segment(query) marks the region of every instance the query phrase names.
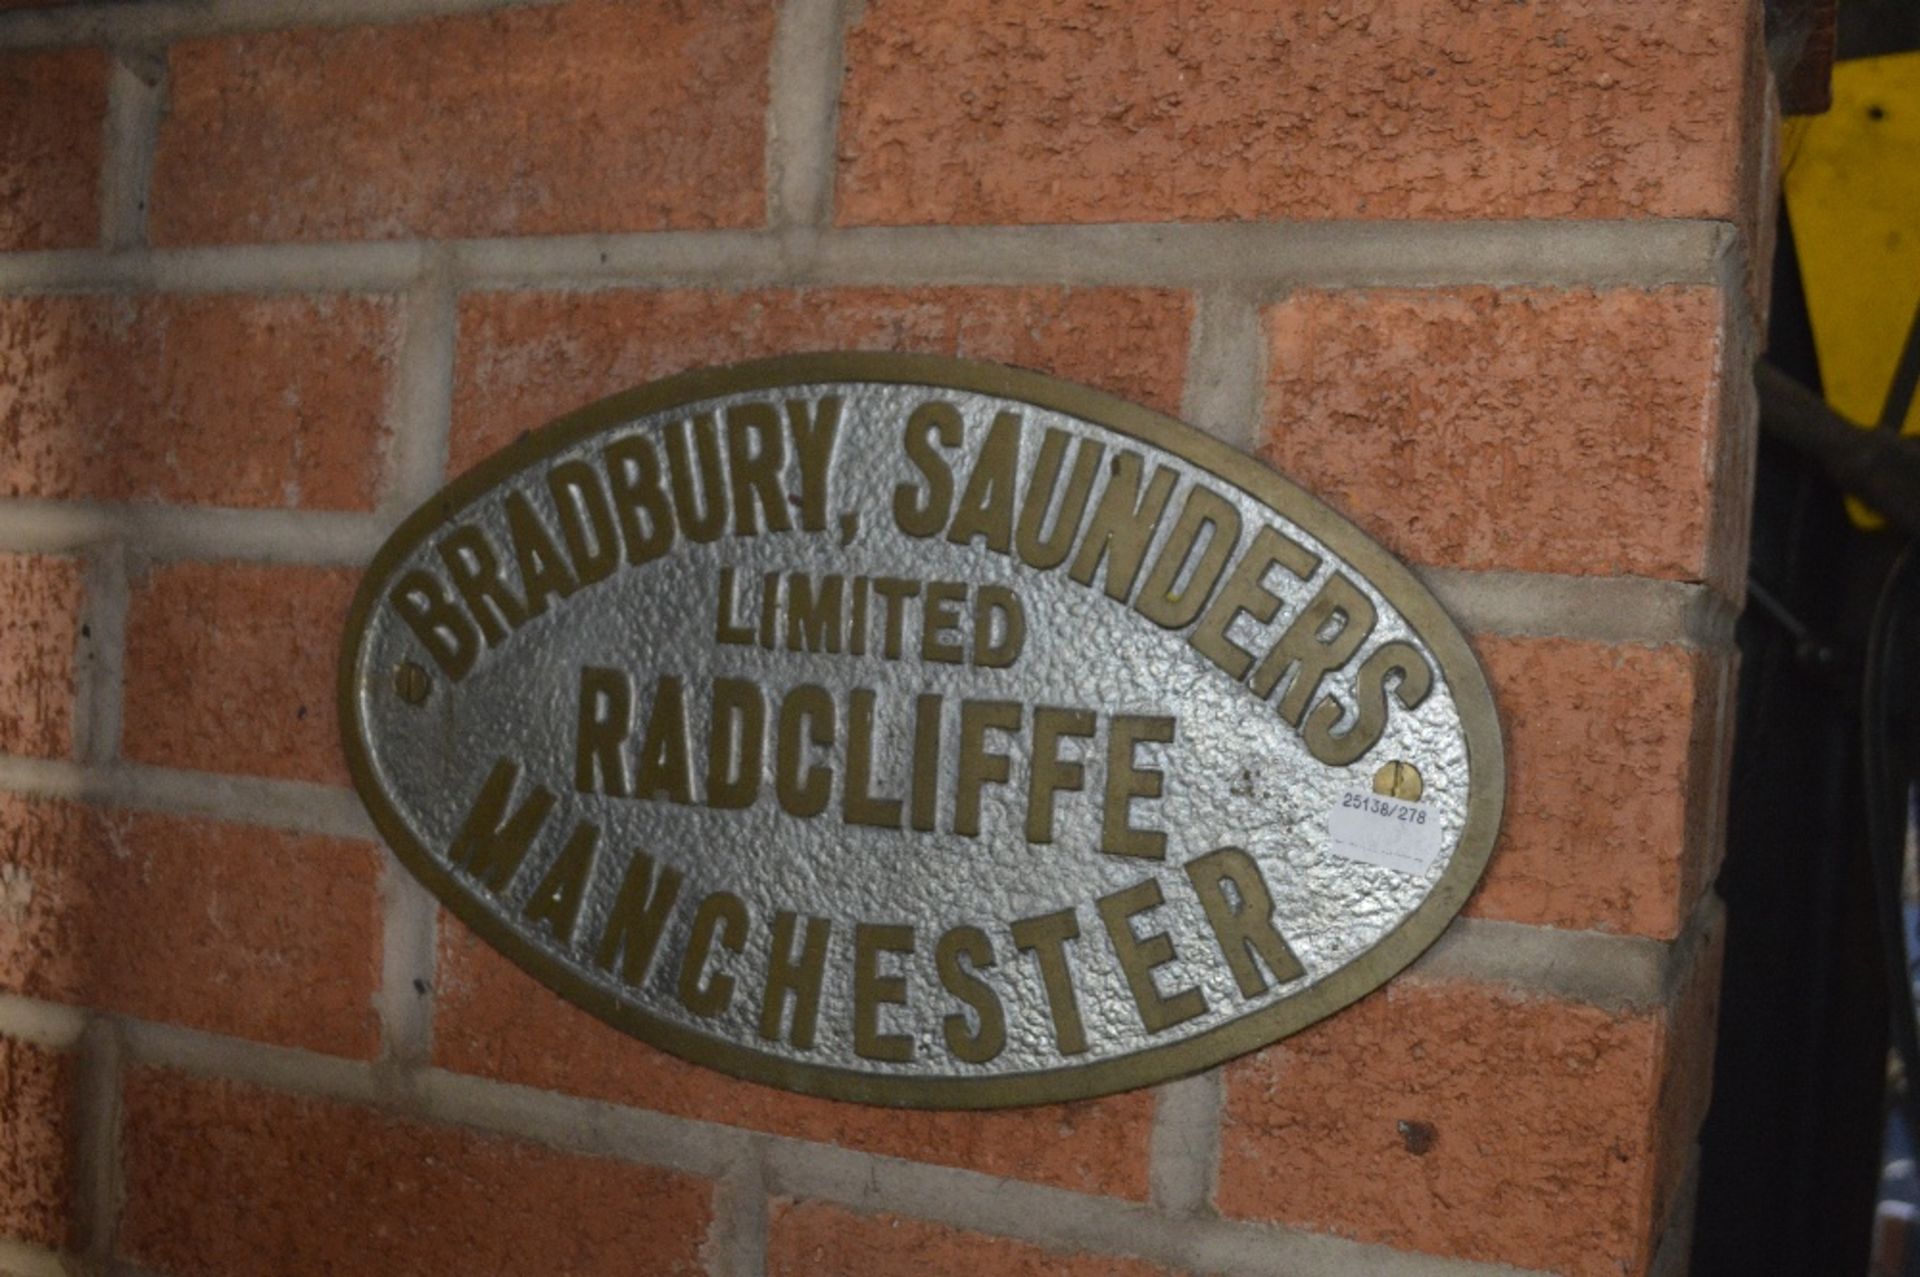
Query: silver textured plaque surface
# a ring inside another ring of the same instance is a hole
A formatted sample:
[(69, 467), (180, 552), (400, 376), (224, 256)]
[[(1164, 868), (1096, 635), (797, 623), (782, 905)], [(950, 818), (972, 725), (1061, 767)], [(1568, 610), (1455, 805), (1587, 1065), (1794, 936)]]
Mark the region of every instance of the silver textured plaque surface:
[(1472, 889), (1492, 845), (1502, 803), (1502, 747), (1485, 679), (1459, 632), (1413, 575), (1343, 520), (1266, 468), (1174, 421), (1083, 388), (999, 366), (903, 356), (821, 354), (690, 374), (601, 402), (521, 441), (446, 488), (393, 535), (364, 579), (349, 625), (340, 674), (347, 751), (357, 787), (399, 857), (453, 912), (518, 964), (595, 1015), (691, 1060), (799, 1091), (884, 1103), (973, 1107), (1060, 1100), (1137, 1086), (1204, 1067), (1303, 1027), (1382, 983), (1433, 941)]

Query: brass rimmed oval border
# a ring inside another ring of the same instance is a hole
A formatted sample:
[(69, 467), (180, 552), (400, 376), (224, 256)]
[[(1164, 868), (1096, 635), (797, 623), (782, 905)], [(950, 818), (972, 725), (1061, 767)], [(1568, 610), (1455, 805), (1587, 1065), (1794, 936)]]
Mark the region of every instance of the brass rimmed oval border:
[[(382, 836), (409, 871), (476, 934), (557, 993), (606, 1022), (685, 1059), (763, 1084), (849, 1101), (931, 1108), (987, 1108), (1074, 1100), (1138, 1087), (1196, 1072), (1280, 1039), (1346, 1006), (1389, 980), (1437, 939), (1476, 885), (1494, 843), (1504, 804), (1503, 746), (1490, 688), (1469, 645), (1430, 591), (1412, 572), (1342, 517), (1263, 464), (1176, 420), (1098, 391), (1034, 372), (972, 361), (880, 353), (826, 353), (782, 357), (685, 373), (601, 400), (531, 433), (457, 478), (405, 520), (375, 555), (352, 602), (339, 663), (339, 700), (345, 751), (352, 779)], [(1465, 760), (1464, 822), (1444, 871), (1419, 902), (1365, 951), (1298, 992), (1191, 1037), (1096, 1061), (995, 1076), (915, 1076), (809, 1063), (702, 1033), (636, 1006), (547, 952), (490, 909), (442, 859), (427, 850), (380, 781), (366, 709), (374, 687), (393, 674), (369, 666), (369, 622), (399, 570), (441, 530), (514, 476), (606, 431), (700, 402), (805, 385), (864, 383), (991, 396), (1074, 418), (1179, 459), (1294, 524), (1379, 590), (1432, 654), (1457, 709)]]

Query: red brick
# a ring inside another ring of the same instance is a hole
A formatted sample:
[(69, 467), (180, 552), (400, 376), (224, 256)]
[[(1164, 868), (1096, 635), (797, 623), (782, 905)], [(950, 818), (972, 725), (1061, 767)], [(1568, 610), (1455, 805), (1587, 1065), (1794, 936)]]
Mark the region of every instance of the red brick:
[(1744, 476), (1714, 474), (1719, 413), (1720, 297), (1712, 288), (1596, 291), (1481, 290), (1300, 292), (1267, 312), (1270, 356), (1261, 455), (1348, 514), (1404, 558), (1446, 567), (1701, 579), (1707, 566), (1709, 518), (1715, 499), (1745, 501)]
[(277, 1044), (368, 1058), (379, 1048), (373, 1000), (379, 976), (379, 850), (368, 844), (164, 814), (98, 810), (56, 800), (0, 796), (0, 990)]
[(1687, 946), (1693, 970), (1672, 994), (1668, 1020), (1670, 1045), (1652, 1116), (1652, 1128), (1664, 1141), (1653, 1168), (1652, 1220), (1656, 1231), (1671, 1216), (1675, 1195), (1694, 1190), (1686, 1182), (1689, 1161), (1695, 1151), (1695, 1140), (1710, 1106), (1720, 1011), (1721, 978), (1725, 957), (1726, 926), (1723, 914), (1714, 916), (1681, 943)]
[(773, 5), (743, 0), (672, 6), (587, 0), (574, 4), (362, 28), (279, 31), (181, 43), (170, 50), (169, 112), (160, 129), (153, 184), (151, 235), (161, 244), (369, 238), (516, 235), (750, 226), (764, 221), (764, 129)]
[(80, 563), (70, 558), (0, 553), (0, 753), (50, 758), (70, 757), (74, 747), (75, 664), (84, 595)]
[(0, 54), (0, 251), (85, 247), (99, 243), (101, 224), (99, 176), (102, 164), (108, 71), (106, 55), (99, 49), (76, 48), (41, 52)]
[(123, 716), (123, 755), (134, 761), (178, 768), (340, 784), (348, 783), (335, 706), (335, 663), (346, 614), (359, 574), (353, 570), (221, 563), (177, 563), (156, 566), (134, 583), (128, 619)]
[(1715, 838), (1704, 826), (1705, 802), (1715, 790), (1714, 746), (1722, 658), (1690, 647), (1614, 645), (1564, 640), (1525, 640), (1483, 637), (1475, 643), (1493, 681), (1507, 746), (1507, 802), (1497, 849), (1467, 911), (1476, 916), (1584, 930), (1625, 932), (1665, 939), (1676, 936), (1707, 883)]
[[(74, 1111), (75, 1070), (70, 1056), (0, 1035), (0, 1169), (0, 1237), (57, 1249), (69, 1246), (77, 1175), (74, 1157), (75, 1141), (68, 1116)], [(0, 918), (4, 918), (5, 884), (0, 880)]]
[(673, 1172), (563, 1153), (456, 1129), (424, 1125), (336, 1102), (282, 1095), (220, 1080), (142, 1069), (128, 1079), (124, 1120), (127, 1203), (119, 1238), (122, 1255), (150, 1268), (205, 1277), (391, 1272), (428, 1277), (510, 1273), (701, 1275), (700, 1251), (712, 1214), (710, 1185)]
[(1780, 104), (1776, 84), (1770, 71), (1763, 33), (1765, 5), (1749, 6), (1750, 50), (1742, 76), (1740, 107), (1740, 134), (1743, 141), (1737, 160), (1735, 217), (1745, 249), (1745, 299), (1761, 330), (1769, 313), (1776, 225), (1780, 204)]
[(1698, 964), (1692, 986), (1708, 995), (1682, 994), (1672, 1011), (1621, 1012), (1488, 986), (1405, 977), (1307, 1031), (1230, 1066), (1217, 1206), (1227, 1217), (1270, 1221), (1402, 1248), (1594, 1277), (1644, 1273), (1704, 1111), (1704, 1075), (1710, 1065), (1717, 956)]
[(1706, 583), (1725, 599), (1741, 606), (1746, 598), (1749, 560), (1753, 538), (1755, 468), (1760, 440), (1758, 425), (1758, 394), (1750, 373), (1762, 344), (1764, 323), (1758, 328), (1735, 307), (1729, 307), (1729, 339), (1721, 353), (1727, 392), (1723, 395), (1713, 462), (1719, 492), (1709, 524)]
[(0, 299), (0, 383), (11, 388), (0, 400), (0, 495), (333, 510), (370, 510), (378, 497), (387, 442), (386, 413), (400, 334), (398, 305), (387, 297), (244, 297), (212, 296), (41, 296)]
[(1147, 1196), (1146, 1154), (1153, 1109), (1151, 1093), (1135, 1092), (1093, 1101), (990, 1112), (911, 1111), (838, 1103), (765, 1088), (683, 1062), (608, 1027), (545, 989), (443, 913), (436, 994), (434, 1063), (462, 1072), (874, 1153), (1137, 1200)]
[(458, 472), (525, 431), (600, 397), (684, 369), (798, 351), (856, 348), (955, 355), (1033, 367), (1175, 412), (1181, 395), (1192, 310), (1187, 295), (1148, 290), (1033, 287), (774, 290), (747, 292), (637, 292), (481, 295), (465, 300), (461, 313), (450, 468)]
[(829, 1204), (776, 1201), (771, 1214), (766, 1277), (926, 1277), (933, 1274), (995, 1273), (997, 1277), (1168, 1277), (1169, 1270), (1141, 1261), (1089, 1254), (1054, 1252), (1038, 1246), (888, 1214), (860, 1215)]
[(1758, 34), (1749, 0), (1686, 0), (1650, 9), (1631, 0), (1552, 0), (1531, 4), (1439, 5), (1427, 0), (1312, 6), (1212, 0), (1139, 8), (1063, 0), (871, 0), (850, 32), (840, 117), (839, 220), (845, 224), (1158, 221), (1349, 218), (1731, 217), (1737, 211), (1743, 81)]

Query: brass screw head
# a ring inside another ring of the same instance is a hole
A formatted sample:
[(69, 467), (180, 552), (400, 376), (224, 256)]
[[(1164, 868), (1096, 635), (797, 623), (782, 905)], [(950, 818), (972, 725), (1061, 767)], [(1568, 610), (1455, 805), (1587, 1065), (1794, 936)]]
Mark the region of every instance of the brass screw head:
[(1422, 796), (1424, 784), (1420, 771), (1412, 764), (1399, 759), (1383, 764), (1375, 773), (1372, 782), (1373, 793), (1406, 801), (1416, 801)]
[(411, 705), (419, 705), (424, 703), (431, 691), (431, 678), (422, 666), (412, 661), (405, 661), (395, 669), (394, 680), (395, 690), (402, 700)]

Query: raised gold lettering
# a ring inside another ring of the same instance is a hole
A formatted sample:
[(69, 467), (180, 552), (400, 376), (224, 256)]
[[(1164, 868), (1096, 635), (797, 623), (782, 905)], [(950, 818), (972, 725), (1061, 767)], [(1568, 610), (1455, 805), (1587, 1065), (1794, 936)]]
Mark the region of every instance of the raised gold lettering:
[(762, 578), (762, 600), (759, 633), (759, 640), (761, 648), (770, 650), (774, 647), (779, 605), (781, 577), (778, 572), (767, 572)]
[(1134, 607), (1141, 615), (1168, 629), (1179, 629), (1199, 616), (1236, 546), (1241, 522), (1238, 511), (1224, 498), (1208, 488), (1196, 485), (1190, 490), (1180, 514), (1137, 597)]
[(735, 810), (751, 806), (759, 792), (766, 721), (765, 701), (758, 686), (750, 681), (717, 677), (713, 684), (713, 704), (708, 746), (707, 801), (712, 808)]
[(933, 400), (914, 408), (903, 430), (903, 445), (908, 460), (920, 473), (924, 486), (904, 482), (894, 489), (893, 508), (896, 525), (908, 536), (923, 538), (933, 536), (946, 527), (950, 515), (953, 492), (952, 472), (936, 447), (957, 448), (965, 434), (960, 412), (949, 402)]
[(582, 793), (600, 792), (620, 798), (629, 794), (626, 742), (631, 731), (632, 682), (623, 670), (585, 665), (581, 671), (577, 721), (575, 761), (575, 788)]
[(786, 532), (792, 525), (780, 476), (785, 459), (785, 440), (777, 412), (771, 404), (745, 402), (726, 409), (727, 460), (735, 534), (742, 537), (759, 534), (763, 516), (767, 532)]
[(631, 565), (641, 565), (659, 557), (671, 546), (675, 534), (670, 505), (662, 487), (662, 474), (659, 457), (650, 439), (638, 434), (619, 437), (602, 454), (614, 512), (620, 527), (626, 560)]
[(1086, 1052), (1088, 1045), (1064, 947), (1080, 934), (1074, 910), (1068, 910), (1015, 921), (1009, 928), (1019, 951), (1033, 954), (1041, 974), (1058, 1051), (1063, 1055), (1076, 1055)]
[(1252, 655), (1232, 640), (1228, 630), (1241, 615), (1250, 616), (1263, 625), (1272, 621), (1282, 601), (1263, 584), (1272, 567), (1281, 566), (1304, 582), (1318, 569), (1319, 558), (1270, 526), (1262, 526), (1189, 637), (1190, 644), (1235, 679), (1243, 679), (1254, 661)]
[(672, 424), (663, 431), (668, 461), (669, 484), (680, 531), (695, 543), (713, 542), (725, 528), (727, 511), (719, 431), (712, 414), (696, 414), (689, 419)]
[(618, 961), (620, 980), (631, 988), (641, 985), (647, 977), (668, 917), (677, 898), (684, 878), (680, 871), (662, 864), (656, 877), (654, 860), (644, 852), (636, 850), (630, 860), (595, 954), (596, 964), (610, 972)]
[(850, 655), (861, 656), (866, 653), (868, 622), (869, 580), (864, 576), (854, 576), (851, 585), (851, 607), (848, 629), (848, 651)]
[(496, 553), (483, 532), (475, 525), (458, 526), (437, 544), (437, 552), (447, 567), (455, 589), (478, 625), (488, 646), (496, 646), (527, 617), (507, 588)]
[(843, 812), (847, 823), (898, 830), (901, 826), (902, 802), (896, 798), (880, 798), (871, 793), (874, 756), (873, 741), (874, 735), (875, 693), (868, 689), (854, 689), (848, 695), (848, 741)]
[(1044, 845), (1053, 843), (1055, 795), (1062, 790), (1078, 792), (1084, 788), (1084, 769), (1080, 761), (1062, 758), (1058, 749), (1064, 737), (1091, 739), (1095, 731), (1095, 716), (1090, 710), (1038, 707), (1034, 710), (1032, 754), (1025, 836), (1029, 843)]
[(455, 606), (439, 579), (428, 571), (415, 569), (402, 576), (388, 596), (390, 603), (444, 674), (456, 683), (469, 672), (477, 655), (479, 636), (468, 616)]
[(886, 659), (897, 660), (902, 657), (905, 619), (905, 600), (919, 596), (920, 583), (911, 579), (888, 577), (873, 578), (873, 590), (886, 603), (882, 654)]
[(843, 578), (834, 573), (816, 579), (802, 573), (793, 573), (787, 579), (786, 647), (793, 651), (840, 653), (842, 645)]
[(597, 826), (583, 821), (577, 825), (557, 858), (531, 894), (523, 910), (524, 917), (531, 923), (547, 922), (556, 940), (564, 947), (571, 948), (586, 884), (592, 873), (600, 832)]
[(647, 801), (661, 795), (676, 803), (689, 804), (694, 801), (687, 723), (682, 682), (677, 676), (665, 675), (658, 680), (634, 779), (634, 796)]
[(577, 587), (563, 556), (523, 493), (509, 490), (503, 499), (503, 508), (525, 599), (523, 605), (524, 619), (544, 615), (550, 597), (569, 597)]
[(1424, 656), (1414, 647), (1398, 640), (1383, 644), (1364, 660), (1354, 679), (1356, 710), (1354, 721), (1343, 733), (1335, 731), (1345, 712), (1337, 699), (1330, 693), (1314, 706), (1302, 730), (1302, 738), (1316, 759), (1333, 766), (1347, 766), (1365, 755), (1380, 740), (1388, 718), (1387, 681), (1398, 676), (1392, 695), (1407, 710), (1417, 709), (1431, 690), (1434, 675)]
[(1026, 634), (1025, 611), (1017, 594), (1007, 587), (995, 584), (983, 584), (978, 589), (975, 601), (973, 632), (973, 665), (985, 668), (1001, 668), (1011, 665), (1022, 650)]
[(935, 832), (939, 782), (938, 766), (941, 738), (943, 697), (938, 694), (922, 693), (916, 699), (909, 819), (913, 829), (920, 832)]
[(1093, 482), (1104, 454), (1104, 445), (1091, 439), (1082, 439), (1077, 444), (1073, 469), (1058, 505), (1050, 532), (1044, 527), (1058, 481), (1061, 462), (1069, 436), (1063, 431), (1051, 429), (1045, 432), (1024, 498), (1016, 538), (1016, 549), (1021, 560), (1035, 569), (1050, 569), (1064, 562), (1071, 550), (1085, 514)]
[(570, 459), (554, 465), (545, 478), (575, 579), (582, 586), (603, 580), (615, 570), (620, 556), (619, 538), (610, 503), (596, 471), (579, 459)]
[(964, 700), (961, 705), (953, 833), (971, 837), (979, 835), (982, 788), (989, 783), (1005, 784), (1010, 775), (1010, 757), (986, 748), (986, 733), (991, 730), (1007, 733), (1018, 731), (1022, 723), (1024, 709), (1016, 702)]
[[(1304, 975), (1304, 968), (1272, 922), (1273, 900), (1255, 861), (1242, 848), (1226, 846), (1198, 857), (1183, 866), (1243, 997), (1251, 999), (1263, 994), (1270, 986), (1255, 957), (1272, 972), (1274, 981), (1283, 985)], [(1231, 883), (1234, 898), (1230, 899), (1224, 885)]]
[(1207, 1006), (1200, 990), (1192, 986), (1170, 995), (1162, 993), (1153, 976), (1154, 970), (1173, 961), (1176, 955), (1170, 937), (1163, 931), (1141, 938), (1133, 929), (1133, 919), (1165, 904), (1158, 880), (1151, 878), (1097, 900), (1097, 907), (1147, 1032), (1157, 1034), (1203, 1014)]
[(809, 1050), (815, 1045), (817, 1017), (831, 922), (827, 918), (808, 916), (799, 954), (794, 953), (795, 932), (798, 928), (798, 916), (790, 911), (779, 911), (774, 918), (767, 959), (766, 982), (758, 1028), (759, 1036), (765, 1041), (780, 1041), (784, 1008), (790, 999), (793, 1005), (788, 1040), (796, 1049)]
[(805, 745), (808, 740), (816, 747), (830, 747), (834, 740), (834, 704), (826, 690), (816, 685), (802, 685), (791, 690), (782, 701), (777, 731), (775, 785), (777, 801), (787, 814), (802, 818), (816, 816), (825, 809), (832, 795), (832, 772), (824, 766), (809, 766)]
[(1131, 802), (1138, 798), (1159, 798), (1163, 791), (1164, 778), (1161, 770), (1137, 766), (1134, 753), (1141, 743), (1171, 743), (1175, 736), (1175, 720), (1170, 717), (1130, 715), (1116, 715), (1110, 721), (1100, 850), (1108, 854), (1151, 859), (1163, 859), (1166, 837), (1162, 831), (1136, 828), (1130, 824)]
[(976, 1023), (970, 1026), (964, 1013), (947, 1014), (942, 1023), (943, 1036), (951, 1055), (969, 1064), (985, 1064), (998, 1056), (1005, 1046), (1005, 1014), (997, 993), (976, 973), (994, 967), (994, 956), (987, 935), (975, 926), (959, 926), (944, 932), (935, 946), (936, 968), (944, 988), (972, 1010)]
[(1011, 412), (999, 412), (995, 418), (978, 453), (948, 530), (948, 540), (957, 545), (969, 545), (976, 539), (984, 539), (987, 548), (1001, 554), (1011, 553), (1015, 491), (1021, 432), (1021, 416)]
[(1373, 604), (1345, 576), (1334, 572), (1273, 645), (1248, 683), (1255, 695), (1264, 699), (1290, 670), (1294, 672), (1276, 707), (1281, 719), (1297, 727), (1326, 675), (1346, 664), (1370, 634), (1377, 620)]
[(967, 585), (959, 582), (934, 581), (927, 583), (923, 607), (921, 655), (923, 659), (944, 664), (961, 664), (965, 655), (960, 645), (948, 637), (960, 624), (958, 605), (967, 597)]
[(725, 645), (748, 646), (754, 642), (754, 632), (752, 626), (737, 622), (734, 615), (736, 602), (736, 573), (734, 568), (727, 566), (720, 568), (717, 593), (716, 642)]
[(506, 811), (519, 775), (519, 767), (507, 758), (496, 760), (461, 828), (450, 845), (447, 859), (456, 868), (464, 870), (495, 893), (503, 892), (511, 882), (553, 806), (555, 796), (538, 785), (509, 817)]
[(1103, 561), (1106, 565), (1105, 592), (1109, 597), (1123, 602), (1129, 599), (1146, 552), (1177, 481), (1177, 473), (1170, 467), (1157, 467), (1143, 494), (1140, 487), (1145, 463), (1138, 453), (1119, 453), (1112, 458), (1108, 479), (1069, 572), (1071, 580), (1090, 586)]
[(837, 395), (822, 396), (810, 409), (805, 400), (787, 399), (786, 409), (800, 477), (800, 526), (804, 531), (819, 532), (826, 528), (830, 470), (841, 419), (842, 400)]
[(710, 894), (699, 903), (693, 918), (678, 984), (679, 998), (689, 1011), (709, 1019), (724, 1012), (731, 1001), (735, 985), (733, 977), (718, 969), (708, 975), (706, 971), (715, 943), (738, 955), (744, 948), (748, 926), (744, 904), (734, 894), (722, 891)]
[(881, 954), (912, 954), (915, 934), (910, 926), (857, 923), (855, 929), (854, 1008), (854, 1049), (863, 1059), (904, 1064), (913, 1058), (913, 1039), (907, 1035), (880, 1032), (880, 1008), (885, 1005), (906, 1005), (907, 981), (903, 973), (883, 973), (880, 968)]

